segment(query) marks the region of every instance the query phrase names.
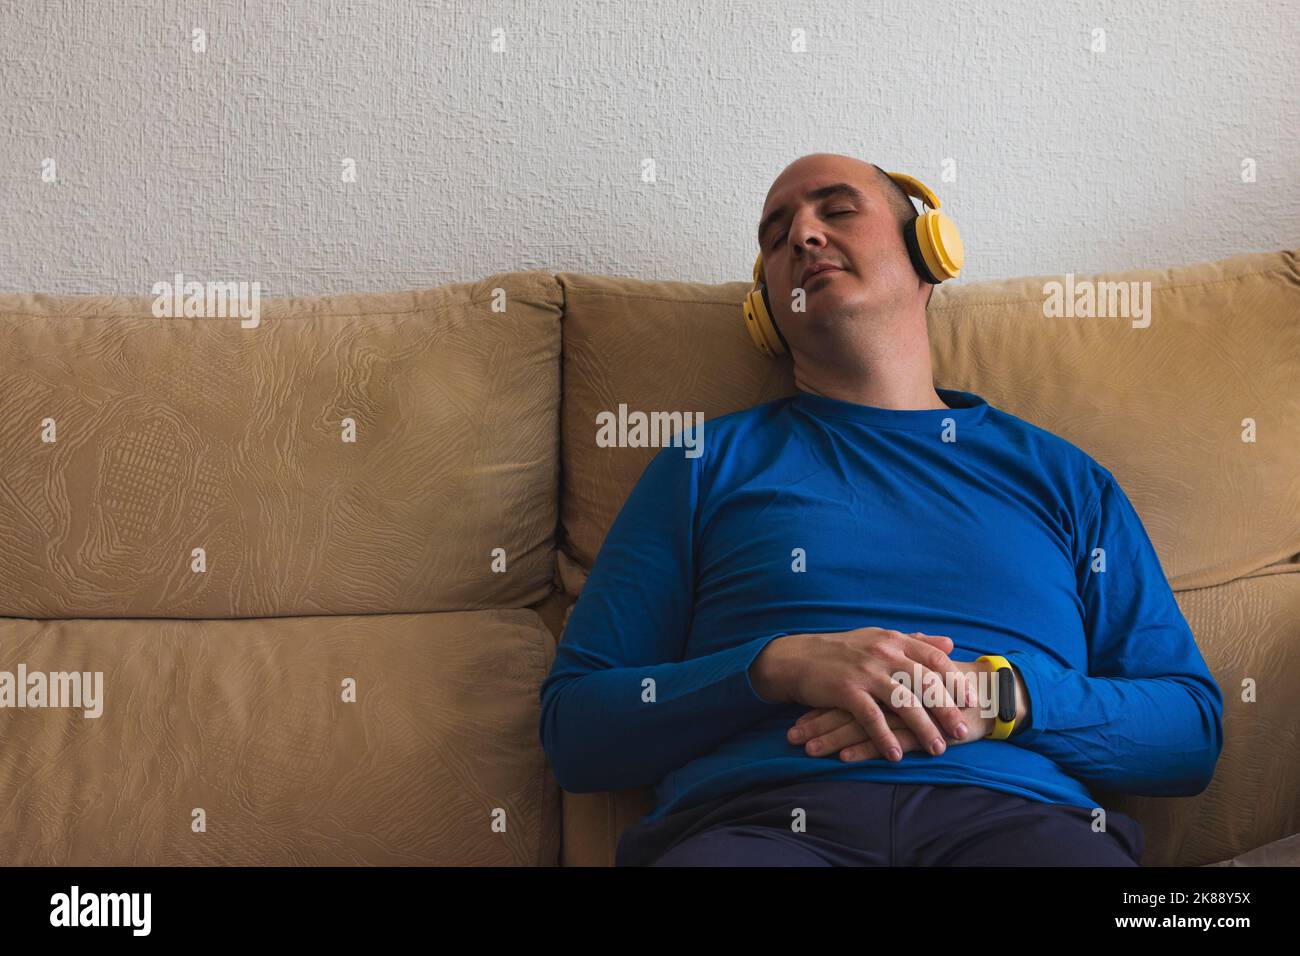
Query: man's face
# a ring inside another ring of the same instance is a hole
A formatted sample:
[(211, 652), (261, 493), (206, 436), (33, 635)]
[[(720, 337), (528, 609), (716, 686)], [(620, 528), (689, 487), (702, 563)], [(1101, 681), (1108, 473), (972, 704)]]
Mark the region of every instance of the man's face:
[[(885, 185), (871, 166), (849, 157), (818, 154), (796, 160), (773, 182), (760, 217), (760, 247), (764, 260), (764, 276), (777, 323), (792, 347), (801, 339), (807, 343), (809, 333), (824, 332), (838, 323), (855, 322), (865, 332), (872, 321), (888, 317), (915, 304), (924, 309), (925, 300), (920, 281), (909, 260), (896, 212), (886, 197)], [(829, 262), (840, 268), (802, 280), (805, 270), (812, 264)], [(796, 312), (791, 290), (804, 289), (804, 312)]]

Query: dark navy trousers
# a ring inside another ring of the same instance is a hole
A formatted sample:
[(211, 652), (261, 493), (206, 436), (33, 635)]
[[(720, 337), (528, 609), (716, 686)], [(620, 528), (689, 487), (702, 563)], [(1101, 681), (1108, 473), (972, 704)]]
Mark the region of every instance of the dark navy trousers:
[[(1089, 809), (1036, 801), (984, 787), (882, 783), (865, 781), (803, 781), (728, 795), (625, 830), (616, 850), (616, 866), (1139, 866), (1143, 847), (1143, 832), (1136, 820), (1115, 810), (1106, 810), (1104, 831), (1094, 831)], [(801, 833), (792, 827), (798, 809), (805, 824)]]

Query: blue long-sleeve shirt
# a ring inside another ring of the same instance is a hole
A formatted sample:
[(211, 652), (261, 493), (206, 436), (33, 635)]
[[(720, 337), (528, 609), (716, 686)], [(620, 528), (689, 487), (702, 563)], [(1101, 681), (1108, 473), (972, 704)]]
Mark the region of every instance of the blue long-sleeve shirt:
[[(690, 458), (685, 447), (664, 446), (651, 460), (607, 534), (542, 687), (540, 737), (560, 786), (573, 793), (655, 786), (656, 805), (646, 820), (759, 784), (816, 778), (982, 786), (1045, 802), (1094, 807), (1088, 784), (1145, 795), (1194, 795), (1207, 787), (1222, 747), (1222, 696), (1193, 639), (1138, 515), (1111, 473), (1073, 444), (964, 392), (938, 388), (947, 409), (894, 410), (804, 393), (706, 421), (699, 431), (704, 454)], [(909, 751), (898, 764), (882, 758), (846, 764), (836, 756), (811, 757), (785, 735), (807, 705), (764, 701), (750, 683), (749, 666), (768, 642), (785, 634), (845, 631), (866, 626), (950, 636), (956, 662), (1002, 654), (1020, 671), (1032, 704), (1031, 721), (1008, 740), (950, 744), (941, 756)]]

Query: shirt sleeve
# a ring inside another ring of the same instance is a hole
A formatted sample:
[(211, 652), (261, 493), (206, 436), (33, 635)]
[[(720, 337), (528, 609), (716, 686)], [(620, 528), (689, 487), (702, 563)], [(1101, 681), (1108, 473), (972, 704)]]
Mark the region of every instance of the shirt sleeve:
[(1132, 504), (1108, 470), (1102, 469), (1101, 491), (1080, 525), (1076, 540), (1078, 589), (1085, 610), (1088, 674), (1066, 665), (1048, 653), (1011, 652), (1004, 655), (1020, 672), (1030, 698), (1031, 718), (1026, 731), (1013, 733), (1009, 742), (1046, 755), (1074, 777), (1122, 792), (1158, 796), (1190, 796), (1202, 792), (1209, 784), (1222, 747), (1223, 695), (1207, 667), (1163, 573), (1158, 556)]
[(571, 793), (596, 792), (654, 785), (668, 773), (716, 747), (733, 734), (789, 705), (760, 698), (750, 681), (748, 668), (767, 643), (787, 632), (764, 634), (733, 647), (686, 659), (685, 651), (693, 614), (696, 564), (695, 530), (701, 457), (687, 458), (682, 447), (666, 446), (651, 460), (607, 534), (560, 641), (552, 669), (541, 687), (540, 739), (560, 786)]

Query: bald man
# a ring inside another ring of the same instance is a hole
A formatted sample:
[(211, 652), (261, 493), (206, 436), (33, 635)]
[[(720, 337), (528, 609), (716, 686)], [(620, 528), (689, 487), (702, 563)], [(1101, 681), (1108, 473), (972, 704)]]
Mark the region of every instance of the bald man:
[(1156, 796), (1194, 795), (1207, 787), (1222, 747), (1222, 700), (1134, 509), (1110, 473), (1079, 448), (968, 393), (934, 385), (925, 312), (933, 286), (911, 261), (902, 231), (917, 214), (908, 197), (879, 168), (851, 157), (816, 153), (793, 162), (773, 181), (759, 218), (758, 239), (772, 315), (792, 358), (796, 395), (711, 420), (703, 454), (692, 458), (665, 446), (648, 465), (604, 540), (541, 690), (540, 738), (562, 788), (574, 793), (654, 786), (656, 806), (618, 842), (617, 865), (1139, 865), (1143, 838), (1136, 820), (1098, 805), (1088, 786)]

